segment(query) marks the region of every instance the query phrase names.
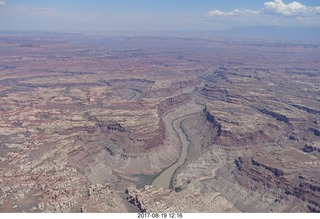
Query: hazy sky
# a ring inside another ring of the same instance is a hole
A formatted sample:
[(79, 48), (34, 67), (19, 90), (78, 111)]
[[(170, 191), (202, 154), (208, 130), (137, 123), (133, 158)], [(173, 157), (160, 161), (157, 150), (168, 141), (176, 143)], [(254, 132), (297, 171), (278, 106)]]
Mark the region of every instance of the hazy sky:
[(0, 30), (34, 30), (57, 31), (133, 31), (184, 31), (215, 30), (226, 29), (231, 27), (246, 26), (303, 26), (320, 27), (320, 0), (297, 0), (300, 2), (294, 2), (291, 0), (0, 0)]

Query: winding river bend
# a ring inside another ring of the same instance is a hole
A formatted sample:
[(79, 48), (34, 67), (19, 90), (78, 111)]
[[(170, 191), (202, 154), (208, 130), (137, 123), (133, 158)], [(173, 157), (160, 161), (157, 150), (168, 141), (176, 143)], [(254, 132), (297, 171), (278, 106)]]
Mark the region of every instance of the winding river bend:
[(194, 115), (194, 114), (179, 118), (173, 121), (173, 125), (174, 129), (178, 134), (180, 138), (182, 144), (181, 153), (179, 158), (177, 162), (172, 165), (165, 170), (156, 178), (153, 180), (152, 185), (159, 188), (160, 187), (169, 188), (171, 179), (173, 176), (176, 170), (182, 165), (183, 165), (187, 157), (188, 153), (189, 142), (187, 139), (187, 137), (183, 131), (180, 127), (182, 121), (191, 116)]

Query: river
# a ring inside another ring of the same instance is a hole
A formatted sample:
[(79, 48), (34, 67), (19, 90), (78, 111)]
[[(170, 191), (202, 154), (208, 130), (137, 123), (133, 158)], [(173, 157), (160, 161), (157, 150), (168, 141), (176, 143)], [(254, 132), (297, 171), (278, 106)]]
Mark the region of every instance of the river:
[(159, 188), (160, 187), (169, 188), (171, 179), (173, 176), (176, 170), (182, 165), (183, 165), (187, 157), (188, 153), (189, 141), (188, 141), (186, 136), (182, 129), (180, 127), (181, 122), (192, 115), (190, 115), (177, 119), (173, 121), (173, 125), (174, 129), (178, 134), (180, 138), (182, 144), (181, 153), (179, 158), (177, 162), (172, 165), (165, 170), (157, 177), (156, 177), (152, 183), (152, 185)]

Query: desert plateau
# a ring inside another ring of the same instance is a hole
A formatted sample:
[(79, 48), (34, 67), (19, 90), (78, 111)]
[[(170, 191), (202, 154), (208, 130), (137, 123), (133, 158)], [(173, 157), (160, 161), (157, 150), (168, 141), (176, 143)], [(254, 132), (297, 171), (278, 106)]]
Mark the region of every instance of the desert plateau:
[(35, 32), (0, 32), (0, 212), (209, 212), (320, 212), (320, 44), (315, 42), (292, 42), (265, 40), (231, 40), (207, 36), (177, 35), (172, 36), (133, 34), (95, 34)]

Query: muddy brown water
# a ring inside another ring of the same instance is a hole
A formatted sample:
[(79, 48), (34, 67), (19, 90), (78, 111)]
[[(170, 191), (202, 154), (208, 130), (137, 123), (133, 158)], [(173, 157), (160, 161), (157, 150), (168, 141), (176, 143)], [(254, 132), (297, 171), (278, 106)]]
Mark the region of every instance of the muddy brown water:
[(186, 136), (182, 129), (180, 127), (181, 122), (185, 119), (192, 115), (188, 115), (190, 116), (183, 117), (176, 120), (174, 120), (173, 125), (175, 130), (178, 134), (180, 138), (182, 144), (181, 153), (179, 158), (178, 161), (161, 173), (152, 183), (152, 185), (158, 188), (160, 187), (169, 188), (171, 179), (173, 176), (176, 170), (182, 165), (183, 165), (187, 157), (188, 153), (189, 141), (188, 141)]

